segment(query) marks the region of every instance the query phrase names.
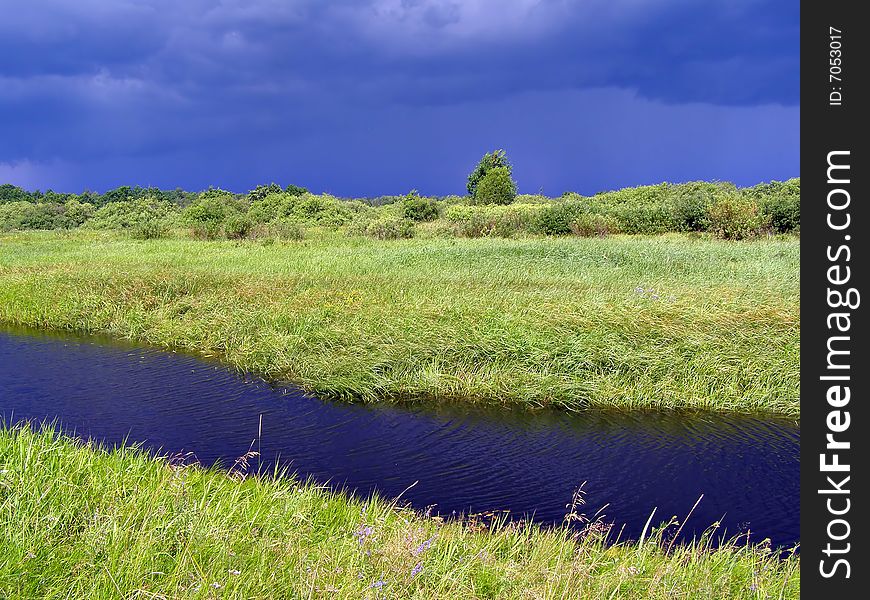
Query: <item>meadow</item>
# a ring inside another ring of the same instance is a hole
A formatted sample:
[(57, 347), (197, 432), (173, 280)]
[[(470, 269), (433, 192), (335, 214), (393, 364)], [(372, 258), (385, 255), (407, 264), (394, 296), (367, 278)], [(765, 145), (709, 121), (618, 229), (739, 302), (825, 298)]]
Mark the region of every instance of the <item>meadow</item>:
[(547, 236), (461, 238), (419, 235), (411, 239), (382, 240), (322, 227), (310, 227), (303, 239), (198, 240), (182, 235), (140, 241), (121, 231), (81, 230), (0, 233), (0, 321), (47, 328), (101, 332), (150, 344), (216, 355), (239, 369), (297, 383), (324, 396), (353, 400), (453, 400), (533, 407), (552, 405), (575, 411), (588, 406), (680, 408), (687, 407), (799, 415), (799, 241), (791, 235), (723, 242), (706, 234), (612, 235), (607, 237)]
[[(248, 476), (244, 459), (227, 470), (204, 469), (177, 456), (155, 457), (128, 446), (111, 450), (65, 438), (50, 427), (37, 432), (24, 425), (0, 430), (0, 598), (440, 598), (699, 598), (798, 598), (800, 583), (799, 558), (792, 553), (782, 558), (765, 544), (734, 538), (719, 545), (715, 528), (690, 544), (671, 544), (669, 540), (685, 516), (648, 532), (643, 540), (607, 544), (607, 530), (593, 522), (584, 529), (544, 529), (527, 523), (487, 522), (479, 519), (447, 520), (426, 516), (378, 498), (359, 499), (289, 477)], [(568, 520), (581, 518), (582, 504), (569, 514)]]
[[(557, 198), (517, 194), (503, 169), (468, 197), (400, 196), (353, 200), (313, 194), (296, 187), (261, 186), (244, 195), (212, 189), (197, 193), (130, 188), (78, 195), (32, 192), (0, 185), (0, 323), (101, 333), (159, 347), (213, 356), (240, 370), (299, 385), (322, 396), (348, 401), (471, 402), (515, 407), (700, 409), (799, 416), (799, 179), (739, 189), (730, 184), (697, 182), (628, 188), (587, 197), (569, 193)], [(441, 520), (375, 497), (364, 499), (279, 472), (251, 476), (246, 461), (207, 470), (179, 456), (153, 456), (131, 447), (108, 449), (66, 438), (50, 427), (0, 426), (0, 598), (279, 598), (796, 598), (800, 592), (799, 558), (741, 538), (721, 539), (715, 525), (693, 543), (671, 543), (687, 514), (648, 529), (639, 541), (620, 540), (600, 522), (587, 522), (580, 503), (566, 509), (566, 526), (551, 528), (500, 519)]]

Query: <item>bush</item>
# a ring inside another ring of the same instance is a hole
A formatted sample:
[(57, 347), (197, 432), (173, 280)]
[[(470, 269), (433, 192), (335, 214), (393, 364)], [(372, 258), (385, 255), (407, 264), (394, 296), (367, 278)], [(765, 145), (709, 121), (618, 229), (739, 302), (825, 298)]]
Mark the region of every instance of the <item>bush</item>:
[(619, 220), (621, 230), (630, 234), (646, 234), (651, 235), (664, 233), (675, 229), (672, 213), (665, 205), (656, 205), (652, 204), (635, 206), (625, 205), (615, 209), (612, 214)]
[(571, 232), (575, 235), (583, 237), (605, 237), (610, 234), (619, 233), (619, 225), (618, 220), (614, 217), (606, 215), (591, 213), (581, 213), (570, 225)]
[(702, 231), (706, 226), (705, 218), (708, 208), (715, 198), (723, 193), (737, 191), (733, 185), (702, 182), (691, 182), (671, 186), (669, 194), (673, 225), (673, 229), (677, 231)]
[(760, 235), (764, 228), (769, 225), (769, 219), (761, 213), (758, 204), (753, 200), (737, 192), (720, 196), (709, 206), (706, 217), (708, 225), (708, 230), (720, 238), (737, 240)]
[(290, 212), (285, 216), (295, 216), (310, 223), (328, 227), (338, 227), (349, 222), (351, 218), (351, 208), (332, 196), (326, 195), (315, 195), (308, 193), (299, 196), (288, 195), (287, 198), (296, 198), (296, 201), (288, 205)]
[(447, 207), (445, 214), (445, 219), (453, 225), (455, 234), (465, 237), (481, 237), (493, 235), (500, 237), (510, 237), (519, 233), (534, 233), (537, 229), (537, 218), (540, 208), (534, 205), (482, 206), (452, 205)]
[(490, 170), (497, 168), (506, 168), (509, 176), (512, 174), (512, 167), (508, 161), (504, 150), (499, 149), (484, 155), (480, 160), (473, 171), (469, 174), (467, 182), (467, 189), (468, 193), (472, 198), (476, 196), (479, 184)]
[(296, 220), (291, 218), (280, 218), (267, 224), (252, 225), (249, 236), (255, 238), (264, 238), (264, 241), (270, 243), (275, 241), (273, 239), (299, 241), (305, 238), (305, 230), (303, 224)]
[(279, 239), (284, 240), (300, 241), (304, 239), (306, 232), (302, 223), (293, 219), (283, 218), (277, 220), (270, 225), (270, 230), (273, 235)]
[(511, 177), (510, 170), (505, 167), (496, 167), (489, 170), (486, 174), (479, 182), (472, 200), (472, 204), (495, 204), (506, 205), (511, 203), (515, 198), (517, 194), (516, 186)]
[(295, 196), (301, 196), (310, 193), (307, 188), (290, 184), (285, 187), (284, 192), (287, 194)]
[(248, 193), (248, 200), (252, 203), (265, 198), (271, 194), (278, 194), (283, 191), (280, 185), (274, 183), (267, 185), (258, 185)]
[(542, 195), (536, 194), (518, 194), (514, 201), (515, 203), (528, 204), (548, 204), (553, 202), (553, 199)]
[(362, 218), (355, 221), (352, 224), (347, 230), (347, 235), (362, 235), (371, 237), (381, 240), (402, 239), (415, 237), (415, 226), (414, 221), (403, 217), (385, 216), (381, 216), (375, 219), (367, 218)]
[(432, 221), (438, 217), (438, 207), (437, 202), (434, 198), (422, 197), (417, 194), (415, 189), (403, 198), (402, 203), (402, 216), (413, 221)]
[(760, 184), (751, 188), (747, 188), (744, 193), (757, 201), (762, 214), (769, 218), (771, 227), (778, 232), (798, 231), (800, 227), (800, 180), (796, 178), (783, 182), (773, 181), (767, 184)]
[(93, 204), (85, 202), (81, 202), (76, 199), (70, 199), (65, 203), (64, 212), (65, 227), (70, 228), (79, 227), (94, 216), (95, 208)]
[(152, 215), (148, 215), (143, 217), (135, 224), (130, 229), (130, 233), (135, 239), (148, 240), (161, 238), (166, 236), (170, 230), (166, 220)]
[(198, 199), (184, 210), (182, 214), (184, 221), (190, 225), (194, 236), (201, 239), (216, 239), (222, 236), (224, 229), (224, 222), (231, 217), (241, 216), (245, 211), (245, 204), (233, 196), (219, 190), (211, 189), (202, 193)]
[(555, 202), (548, 205), (541, 205), (536, 217), (534, 231), (546, 235), (564, 235), (572, 232), (572, 223), (580, 217), (581, 213), (588, 211), (588, 207), (585, 203), (578, 201), (564, 201), (560, 202)]
[(93, 217), (85, 223), (84, 227), (94, 229), (118, 229), (131, 231), (135, 236), (142, 238), (156, 231), (161, 232), (158, 236), (165, 234), (178, 215), (177, 210), (169, 201), (150, 198), (140, 198), (140, 199), (120, 201), (107, 204), (94, 212)]
[(18, 202), (32, 202), (31, 195), (23, 189), (17, 186), (8, 183), (0, 185), (0, 204)]
[(10, 201), (0, 204), (0, 231), (18, 230), (24, 229), (23, 223), (29, 220), (30, 216), (35, 211), (35, 205), (29, 201), (22, 201)]
[(229, 239), (242, 239), (246, 237), (252, 228), (252, 223), (246, 215), (240, 214), (236, 214), (227, 218), (223, 225), (224, 236)]
[(283, 192), (279, 194), (271, 194), (260, 200), (253, 202), (247, 214), (253, 223), (268, 223), (281, 218), (291, 218), (308, 224), (335, 227), (343, 225), (351, 221), (353, 213), (367, 207), (358, 202), (343, 202), (329, 195), (317, 195), (306, 193), (299, 195)]

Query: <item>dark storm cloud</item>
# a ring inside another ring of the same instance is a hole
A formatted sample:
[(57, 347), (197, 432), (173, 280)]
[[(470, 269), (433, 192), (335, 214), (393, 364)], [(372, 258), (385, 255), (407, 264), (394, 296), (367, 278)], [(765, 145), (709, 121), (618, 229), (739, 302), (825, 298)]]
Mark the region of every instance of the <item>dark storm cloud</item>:
[[(540, 98), (541, 105), (519, 103), (530, 113), (551, 111), (549, 104), (563, 104), (583, 90), (620, 89), (628, 112), (648, 107), (648, 100), (681, 107), (701, 103), (721, 107), (723, 113), (747, 115), (747, 109), (772, 105), (796, 107), (798, 100), (798, 3), (743, 0), (704, 2), (689, 0), (531, 1), (341, 0), (332, 2), (271, 0), (5, 0), (0, 25), (0, 139), (0, 175), (26, 168), (30, 177), (39, 164), (145, 164), (186, 186), (194, 163), (227, 162), (229, 182), (238, 185), (279, 177), (291, 164), (308, 166), (298, 176), (332, 182), (346, 191), (393, 187), (379, 163), (400, 160), (391, 149), (409, 144), (435, 159), (437, 142), (408, 139), (406, 132), (453, 132), (469, 157), (496, 144), (493, 132), (484, 131), (496, 104), (515, 96)], [(332, 153), (343, 147), (361, 148), (364, 156), (344, 159), (341, 173), (326, 172), (308, 157)], [(523, 145), (533, 145), (552, 162), (565, 145), (556, 126), (547, 142), (508, 136), (521, 154)], [(420, 184), (441, 182), (419, 163), (405, 165)], [(797, 108), (785, 110), (781, 127), (797, 130)], [(679, 111), (668, 111), (672, 127), (680, 128)], [(607, 130), (600, 130), (594, 144), (607, 146)], [(583, 111), (609, 112), (584, 100)], [(342, 180), (351, 163), (361, 172)], [(503, 126), (525, 130), (516, 118)], [(247, 165), (244, 173), (231, 170), (233, 165)], [(443, 122), (447, 112), (460, 121)], [(452, 183), (433, 192), (459, 187)]]

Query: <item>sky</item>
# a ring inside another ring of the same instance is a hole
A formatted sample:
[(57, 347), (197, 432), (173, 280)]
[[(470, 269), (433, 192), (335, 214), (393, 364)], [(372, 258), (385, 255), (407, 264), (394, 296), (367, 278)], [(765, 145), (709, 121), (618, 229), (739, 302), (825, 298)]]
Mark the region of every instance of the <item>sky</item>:
[(295, 184), (341, 196), (373, 196), (417, 191), (435, 195), (464, 193), (467, 174), (486, 151), (505, 148), (521, 193), (557, 195), (569, 190), (586, 193), (665, 181), (722, 180), (744, 185), (799, 176), (799, 1), (751, 0), (101, 0), (0, 0), (0, 181), (34, 189), (74, 192), (136, 185), (197, 190), (213, 186), (242, 193), (261, 183)]

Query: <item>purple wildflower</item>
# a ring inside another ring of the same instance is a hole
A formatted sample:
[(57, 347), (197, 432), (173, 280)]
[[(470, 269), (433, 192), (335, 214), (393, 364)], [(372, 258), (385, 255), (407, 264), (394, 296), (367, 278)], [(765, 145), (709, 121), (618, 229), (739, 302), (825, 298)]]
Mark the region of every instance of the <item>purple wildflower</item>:
[(378, 580), (370, 584), (369, 588), (380, 588), (386, 585), (386, 581), (382, 580)]
[(420, 544), (416, 549), (412, 551), (413, 555), (416, 556), (427, 550), (431, 547), (434, 540), (436, 536), (433, 536)]
[(364, 544), (366, 540), (373, 532), (373, 527), (366, 525), (361, 525), (354, 534), (357, 538), (360, 545)]
[(423, 567), (422, 562), (420, 562), (415, 565), (411, 571), (411, 576), (414, 577), (420, 573), (422, 571)]

